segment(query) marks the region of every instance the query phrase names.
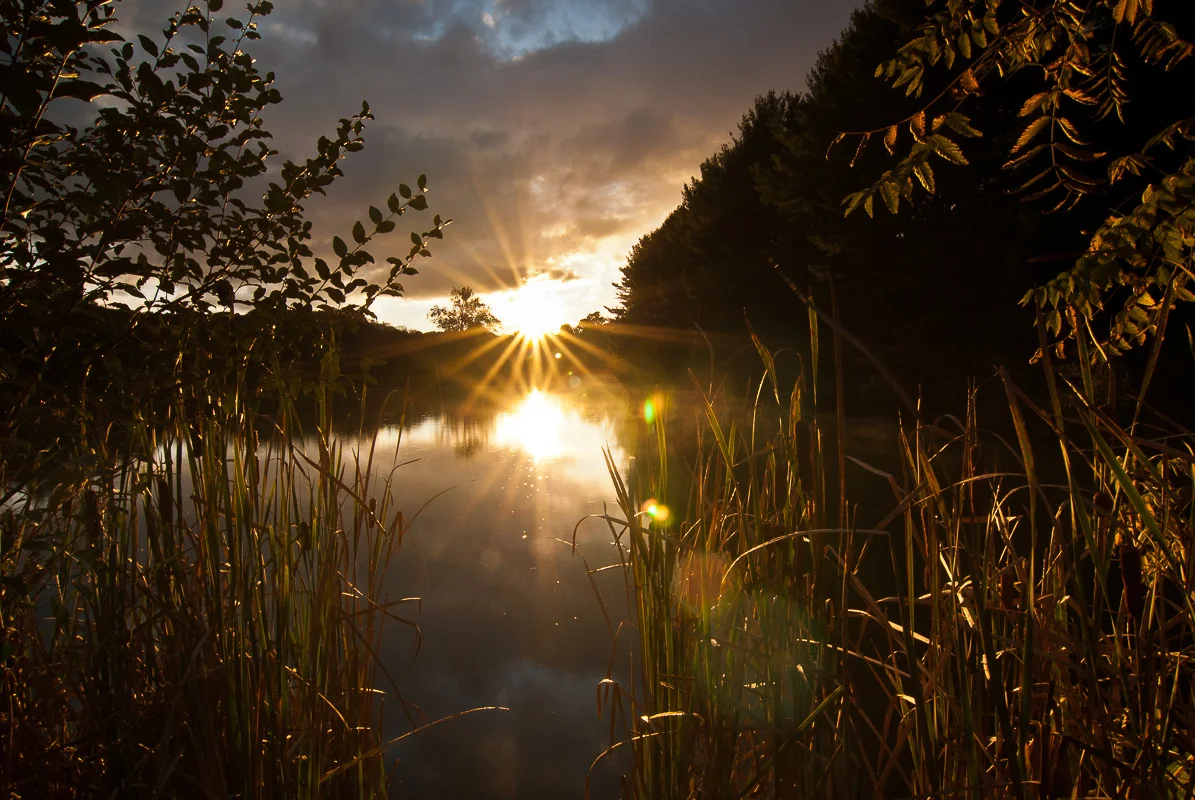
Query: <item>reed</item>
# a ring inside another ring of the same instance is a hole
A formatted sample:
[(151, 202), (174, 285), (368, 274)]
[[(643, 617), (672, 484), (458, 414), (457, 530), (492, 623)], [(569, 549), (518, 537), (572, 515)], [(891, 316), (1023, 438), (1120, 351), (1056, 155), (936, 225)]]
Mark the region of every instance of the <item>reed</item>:
[(387, 687), (376, 654), (385, 619), (403, 620), (396, 600), (387, 600), (383, 580), (388, 559), (403, 539), (405, 520), (393, 504), (394, 466), (376, 462), (374, 449), (348, 453), (330, 436), (331, 394), (320, 391), (319, 423), (307, 431), (285, 398), (269, 418), (254, 411), (255, 401), (236, 391), (198, 405), (180, 398), (153, 424), (137, 416), (120, 436), (96, 436), (95, 462), (108, 467), (71, 474), (66, 464), (12, 492), (0, 510), (0, 622), (4, 635), (0, 666), (0, 794), (11, 796), (377, 797), (387, 792), (379, 725)]
[[(745, 415), (728, 412), (723, 394), (705, 391), (696, 448), (686, 455), (669, 449), (666, 429), (676, 422), (655, 417), (649, 451), (625, 477), (610, 463), (621, 514), (606, 517), (621, 553), (637, 640), (628, 670), (612, 669), (602, 687), (603, 711), (611, 717), (612, 750), (631, 754), (623, 794), (640, 798), (947, 797), (968, 798), (1191, 797), (1195, 791), (1195, 612), (1192, 608), (1195, 435), (1142, 403), (1119, 419), (1084, 361), (1078, 385), (1070, 386), (1045, 359), (1049, 397), (1039, 406), (1002, 372), (995, 389), (1004, 395), (1001, 419), (980, 420), (979, 390), (971, 387), (962, 417), (905, 421), (899, 431), (900, 469), (888, 472), (850, 457), (841, 404), (831, 416), (815, 414), (816, 365), (782, 395), (769, 354), (760, 347), (766, 373)], [(689, 500), (667, 522), (642, 510), (644, 501), (688, 485)], [(886, 486), (893, 498), (871, 526), (858, 521), (875, 506), (860, 475)]]

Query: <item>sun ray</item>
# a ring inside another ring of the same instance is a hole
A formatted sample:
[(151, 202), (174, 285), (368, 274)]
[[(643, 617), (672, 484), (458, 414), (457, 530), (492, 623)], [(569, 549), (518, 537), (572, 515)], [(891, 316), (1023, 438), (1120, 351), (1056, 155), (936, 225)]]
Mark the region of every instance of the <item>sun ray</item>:
[(519, 345), (517, 339), (510, 339), (507, 346), (471, 391), (466, 399), (466, 408), (483, 395), (489, 388), (492, 380), (510, 358), (512, 353)]

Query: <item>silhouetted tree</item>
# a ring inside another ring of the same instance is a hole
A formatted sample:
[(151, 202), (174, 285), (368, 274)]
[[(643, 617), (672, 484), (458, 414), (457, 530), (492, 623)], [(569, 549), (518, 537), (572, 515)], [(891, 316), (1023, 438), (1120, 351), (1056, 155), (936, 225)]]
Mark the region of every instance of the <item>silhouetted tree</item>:
[[(339, 160), (362, 147), (369, 106), (340, 121), (332, 137), (320, 137), (314, 157), (269, 168), (276, 155), (262, 121), (267, 108), (282, 101), (271, 73), (262, 74), (247, 51), (259, 36), (256, 21), (273, 7), (264, 0), (250, 4), (247, 16), (223, 18), (217, 0), (172, 15), (159, 35), (125, 41), (114, 29), (116, 3), (93, 0), (33, 0), (0, 3), (5, 30), (0, 122), (0, 351), (0, 439), (52, 417), (74, 416), (86, 398), (125, 386), (142, 398), (165, 386), (170, 392), (235, 371), (249, 360), (267, 364), (287, 344), (270, 334), (269, 313), (346, 306), (367, 310), (376, 297), (401, 294), (400, 276), (414, 274), (413, 264), (446, 224), (437, 217), (430, 230), (412, 234), (412, 248), (388, 259), (390, 270), (366, 277), (376, 237), (392, 232), (404, 211), (426, 209), (425, 179), (388, 197), (387, 211), (369, 207), (369, 225), (355, 223), (350, 242), (332, 237), (333, 263), (314, 257), (303, 204), (342, 175)], [(235, 340), (203, 349), (207, 361), (174, 356), (189, 330), (201, 331), (191, 345), (225, 331)], [(124, 302), (134, 313), (109, 314), (105, 306)], [(256, 199), (245, 187), (257, 180), (265, 189)], [(137, 359), (118, 358), (130, 341)], [(256, 338), (246, 325), (253, 320), (263, 323)], [(80, 128), (63, 120), (85, 118)]]
[(433, 305), (427, 317), (441, 330), (447, 332), (459, 332), (477, 328), (494, 331), (501, 323), (470, 286), (454, 287), (450, 293), (450, 306)]

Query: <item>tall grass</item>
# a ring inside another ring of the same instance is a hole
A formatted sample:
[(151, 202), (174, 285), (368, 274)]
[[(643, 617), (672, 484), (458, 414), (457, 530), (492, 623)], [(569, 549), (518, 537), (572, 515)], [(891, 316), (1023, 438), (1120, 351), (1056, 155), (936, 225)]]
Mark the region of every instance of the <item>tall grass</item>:
[(95, 462), (110, 465), (103, 473), (72, 472), (68, 463), (10, 495), (0, 511), (0, 622), (4, 637), (0, 663), (0, 789), (3, 796), (367, 797), (386, 793), (386, 772), (379, 741), (384, 682), (376, 655), (385, 617), (398, 617), (397, 601), (386, 601), (382, 582), (388, 560), (403, 538), (405, 519), (392, 504), (393, 465), (375, 463), (373, 449), (348, 453), (329, 437), (330, 402), (324, 393), (314, 431), (304, 431), (285, 399), (271, 418), (256, 414), (248, 400), (234, 393), (210, 400), (199, 414), (181, 400), (169, 410), (165, 425), (136, 418), (120, 436), (100, 436)]
[[(1070, 386), (1045, 362), (1050, 392), (1043, 409), (1003, 374), (997, 384), (1006, 412), (981, 421), (978, 389), (967, 393), (965, 414), (936, 421), (910, 420), (899, 431), (899, 469), (888, 472), (850, 457), (841, 403), (829, 418), (814, 414), (815, 367), (782, 395), (770, 357), (761, 347), (766, 374), (747, 414), (730, 414), (718, 393), (706, 392), (695, 457), (668, 446), (668, 420), (655, 416), (649, 452), (625, 478), (610, 463), (622, 516), (607, 519), (620, 545), (638, 637), (630, 680), (612, 670), (602, 690), (616, 748), (631, 752), (623, 794), (640, 798), (977, 797), (1191, 797), (1195, 792), (1195, 612), (1192, 608), (1195, 434), (1139, 405), (1130, 423), (1094, 394), (1091, 367), (1080, 368), (1081, 385)], [(667, 522), (643, 510), (645, 499), (679, 495), (684, 483), (691, 489)], [(893, 499), (875, 512), (876, 485)]]

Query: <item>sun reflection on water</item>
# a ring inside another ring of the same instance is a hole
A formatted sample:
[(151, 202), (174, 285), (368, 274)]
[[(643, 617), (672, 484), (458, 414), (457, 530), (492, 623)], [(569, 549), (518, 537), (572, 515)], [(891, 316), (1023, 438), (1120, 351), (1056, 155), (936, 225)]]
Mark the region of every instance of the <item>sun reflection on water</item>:
[(497, 439), (500, 444), (517, 446), (537, 461), (559, 457), (565, 451), (562, 433), (564, 413), (559, 401), (535, 389), (526, 396), (514, 411), (499, 416), (496, 427)]

